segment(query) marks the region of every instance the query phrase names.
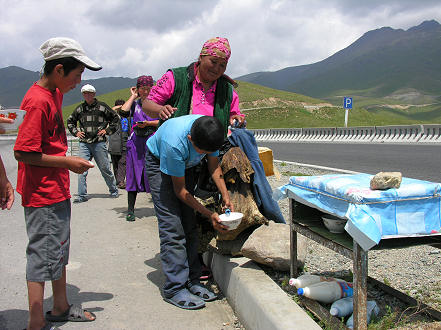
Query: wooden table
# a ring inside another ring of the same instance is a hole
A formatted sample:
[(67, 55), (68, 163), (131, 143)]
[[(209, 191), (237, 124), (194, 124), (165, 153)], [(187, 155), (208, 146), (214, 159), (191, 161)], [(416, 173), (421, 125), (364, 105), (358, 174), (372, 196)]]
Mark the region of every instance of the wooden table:
[[(297, 233), (315, 241), (320, 244), (352, 260), (353, 264), (354, 316), (354, 329), (367, 329), (367, 284), (368, 278), (373, 281), (385, 291), (396, 296), (400, 299), (411, 305), (419, 305), (427, 308), (426, 312), (436, 319), (441, 320), (441, 312), (433, 309), (428, 306), (418, 302), (414, 299), (403, 293), (369, 277), (368, 276), (368, 251), (363, 250), (351, 236), (347, 233), (337, 234), (329, 232), (324, 226), (321, 218), (322, 212), (316, 209), (301, 203), (290, 197), (289, 200), (289, 212), (291, 256), (290, 271), (291, 277), (297, 277)], [(372, 250), (403, 248), (417, 245), (430, 244), (441, 244), (441, 236), (426, 236), (422, 237), (411, 237), (387, 239), (382, 239)]]

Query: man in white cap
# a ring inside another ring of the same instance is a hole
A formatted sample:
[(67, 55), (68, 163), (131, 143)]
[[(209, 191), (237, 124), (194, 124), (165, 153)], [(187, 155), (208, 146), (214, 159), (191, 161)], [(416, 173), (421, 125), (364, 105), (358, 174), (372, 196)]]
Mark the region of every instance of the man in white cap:
[[(106, 142), (106, 134), (110, 135), (117, 131), (119, 119), (117, 115), (106, 103), (99, 101), (95, 98), (96, 92), (94, 86), (87, 84), (80, 89), (85, 101), (79, 105), (67, 119), (67, 126), (72, 135), (76, 136), (80, 139), (79, 146), (79, 157), (90, 161), (93, 157), (109, 189), (110, 197), (114, 198), (118, 197), (118, 190), (113, 172), (111, 171)], [(88, 172), (86, 171), (78, 176), (78, 196), (74, 199), (74, 203), (82, 203), (88, 200), (86, 179)]]
[[(95, 315), (85, 310), (79, 305), (69, 305), (66, 287), (66, 266), (69, 262), (71, 203), (69, 171), (79, 174), (90, 169), (94, 165), (78, 156), (67, 156), (68, 145), (62, 110), (63, 95), (76, 87), (81, 81), (81, 77), (85, 67), (95, 71), (102, 69), (99, 65), (86, 56), (80, 44), (73, 39), (56, 37), (48, 40), (41, 45), (40, 50), (45, 61), (42, 77), (30, 87), (23, 99), (19, 109), (26, 110), (26, 115), (19, 129), (14, 147), (14, 156), (18, 161), (17, 192), (21, 194), (25, 217), (26, 229), (28, 235), (26, 275), (28, 293), (29, 313), (28, 329), (59, 329), (46, 322), (85, 321), (95, 321)], [(53, 301), (51, 310), (45, 314), (43, 310), (44, 290), (46, 280), (52, 282)]]

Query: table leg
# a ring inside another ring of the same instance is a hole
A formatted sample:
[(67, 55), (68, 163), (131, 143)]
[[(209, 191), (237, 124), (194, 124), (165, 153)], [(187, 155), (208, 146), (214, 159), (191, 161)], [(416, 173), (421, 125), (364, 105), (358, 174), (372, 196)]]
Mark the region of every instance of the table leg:
[(361, 248), (354, 240), (353, 243), (353, 279), (354, 298), (353, 321), (354, 329), (367, 329), (367, 287), (368, 265), (368, 253)]
[(290, 277), (293, 278), (297, 277), (297, 233), (293, 228), (293, 221), (295, 212), (296, 202), (295, 200), (291, 199), (290, 198), (289, 208), (289, 212), (290, 234)]

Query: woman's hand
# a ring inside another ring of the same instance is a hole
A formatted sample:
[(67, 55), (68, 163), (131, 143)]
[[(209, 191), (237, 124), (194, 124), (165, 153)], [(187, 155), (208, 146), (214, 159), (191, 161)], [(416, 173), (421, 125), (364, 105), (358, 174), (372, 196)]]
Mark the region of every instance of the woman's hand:
[(166, 120), (170, 118), (177, 109), (178, 108), (173, 107), (170, 105), (165, 105), (161, 107), (159, 114), (159, 118), (163, 120)]
[(132, 87), (130, 88), (131, 96), (132, 97), (133, 97), (137, 98), (138, 96), (138, 91), (137, 87)]
[(218, 214), (215, 212), (210, 216), (210, 220), (212, 224), (213, 228), (221, 233), (225, 233), (228, 231), (228, 227), (222, 224)]
[(236, 127), (235, 124), (235, 119), (237, 122), (237, 127), (244, 127), (246, 123), (245, 118), (239, 115), (233, 115), (231, 116), (230, 117), (230, 126), (232, 127)]
[(136, 125), (140, 128), (144, 128), (148, 126), (149, 126), (148, 123), (148, 121), (143, 121), (141, 122), (137, 122)]

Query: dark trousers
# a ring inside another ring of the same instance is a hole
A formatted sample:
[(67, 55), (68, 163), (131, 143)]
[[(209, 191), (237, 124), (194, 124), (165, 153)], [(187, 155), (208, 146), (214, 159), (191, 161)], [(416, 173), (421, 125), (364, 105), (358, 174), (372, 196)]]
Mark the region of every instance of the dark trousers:
[(122, 151), (122, 155), (117, 155), (111, 154), (111, 158), (114, 175), (118, 186), (123, 185), (125, 185), (126, 169), (126, 151)]
[[(198, 237), (194, 210), (177, 198), (174, 192), (171, 176), (165, 174), (160, 171), (160, 162), (147, 148), (146, 157), (146, 168), (156, 215), (158, 220), (158, 224), (160, 241), (160, 255), (163, 271), (166, 277), (163, 289), (164, 297), (169, 298), (185, 287), (187, 282), (199, 279), (201, 271), (201, 267), (198, 256)], [(185, 176), (187, 189), (192, 195), (194, 192), (195, 177), (193, 168), (186, 170)]]

